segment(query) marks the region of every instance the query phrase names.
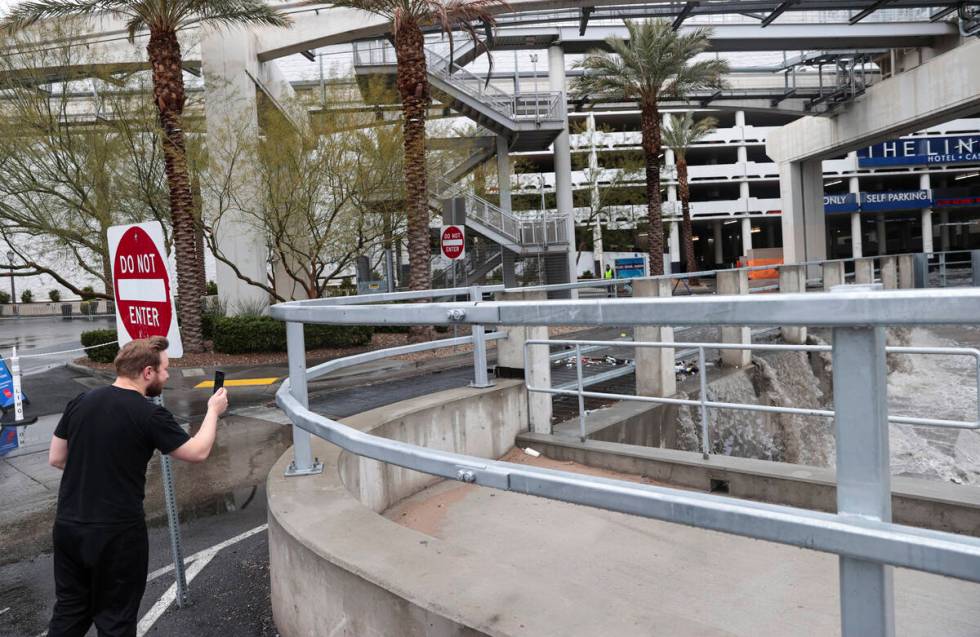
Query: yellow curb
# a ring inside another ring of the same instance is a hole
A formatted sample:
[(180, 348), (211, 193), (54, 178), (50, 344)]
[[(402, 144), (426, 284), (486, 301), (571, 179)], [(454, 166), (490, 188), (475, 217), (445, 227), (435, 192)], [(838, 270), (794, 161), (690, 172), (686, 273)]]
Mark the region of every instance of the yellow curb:
[[(261, 386), (270, 385), (278, 381), (279, 377), (273, 377), (269, 378), (232, 379), (224, 380), (224, 387), (255, 386)], [(194, 386), (195, 389), (200, 388), (213, 388), (214, 380), (206, 380)]]

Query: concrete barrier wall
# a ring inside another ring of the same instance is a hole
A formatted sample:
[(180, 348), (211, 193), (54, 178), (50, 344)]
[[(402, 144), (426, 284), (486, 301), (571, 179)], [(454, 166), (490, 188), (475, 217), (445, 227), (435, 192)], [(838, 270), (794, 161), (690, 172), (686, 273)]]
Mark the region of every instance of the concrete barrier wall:
[[(351, 418), (345, 422), (359, 422), (372, 434), (429, 449), (448, 451), (467, 455), (496, 459), (512, 448), (518, 432), (528, 426), (526, 395), (521, 381), (499, 381), (495, 390), (476, 393), (466, 390), (436, 394), (441, 398), (420, 404), (418, 400), (400, 403)], [(347, 489), (374, 512), (381, 513), (400, 501), (443, 479), (343, 452), (339, 461), (340, 476)]]
[[(522, 634), (527, 613), (499, 611), (513, 606), (513, 600), (495, 599), (500, 593), (482, 586), (474, 573), (495, 571), (499, 577), (521, 581), (522, 574), (497, 562), (392, 522), (377, 512), (435, 482), (437, 478), (345, 454), (338, 448), (314, 437), (313, 452), (325, 464), (322, 475), (286, 478), (283, 473), (291, 458), (290, 449), (270, 471), (268, 482), (271, 601), (278, 632), (284, 637), (329, 635), (359, 637), (405, 636), (458, 637)], [(345, 425), (413, 444), (491, 458), (499, 457), (511, 448), (516, 435), (527, 423), (526, 393), (520, 380), (501, 380), (491, 389), (460, 388), (409, 400), (344, 419)], [(541, 625), (532, 634), (545, 634)], [(546, 603), (543, 597), (528, 603)]]
[[(518, 438), (518, 446), (530, 446), (550, 458), (575, 462), (592, 467), (646, 476), (660, 482), (701, 491), (721, 490), (734, 497), (828, 512), (836, 512), (836, 478), (834, 469), (762, 460), (713, 455), (707, 461), (698, 453), (670, 449), (644, 448), (608, 442), (590, 441), (584, 444), (572, 439), (523, 432)], [(892, 477), (893, 520), (897, 523), (980, 537), (980, 488), (906, 477)]]

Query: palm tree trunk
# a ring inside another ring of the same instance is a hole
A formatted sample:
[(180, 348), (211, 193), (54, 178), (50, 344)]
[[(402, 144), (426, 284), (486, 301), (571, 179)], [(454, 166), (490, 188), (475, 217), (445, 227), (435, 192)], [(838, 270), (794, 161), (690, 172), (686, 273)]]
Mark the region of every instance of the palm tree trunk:
[[(693, 235), (693, 230), (689, 207), (689, 202), (690, 196), (688, 178), (688, 167), (685, 158), (679, 157), (676, 164), (678, 179), (678, 186), (682, 207), (682, 241), (684, 248), (686, 260), (686, 269), (689, 274), (697, 271), (696, 261), (694, 256)], [(691, 281), (696, 283), (696, 279)]]
[(647, 205), (650, 272), (652, 276), (663, 275), (663, 254), (664, 244), (660, 187), (660, 167), (661, 135), (659, 110), (655, 101), (647, 101), (641, 104), (641, 121), (642, 143), (645, 159)]
[[(409, 260), (409, 289), (414, 290), (425, 290), (431, 288), (429, 217), (426, 167), (425, 122), (430, 99), (423, 35), (417, 23), (409, 19), (404, 19), (395, 34), (395, 45), (397, 61), (397, 85), (402, 104), (403, 125), (405, 198), (407, 218), (407, 236)], [(428, 335), (429, 329), (411, 328), (409, 335), (410, 340), (424, 340)]]
[(180, 294), (178, 313), (184, 350), (190, 352), (203, 352), (203, 342), (201, 320), (201, 300), (204, 290), (200, 289), (196, 269), (195, 228), (193, 209), (194, 203), (190, 184), (185, 141), (182, 126), (182, 113), (185, 102), (180, 46), (175, 31), (152, 31), (147, 49), (152, 71), (155, 99), (163, 132), (162, 144), (164, 153), (166, 175), (169, 189), (170, 207), (177, 266), (177, 282)]

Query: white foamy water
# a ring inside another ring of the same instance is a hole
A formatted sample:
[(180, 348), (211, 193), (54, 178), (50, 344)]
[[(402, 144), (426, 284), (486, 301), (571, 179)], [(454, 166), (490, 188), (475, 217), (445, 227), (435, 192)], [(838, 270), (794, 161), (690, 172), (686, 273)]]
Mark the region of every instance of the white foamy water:
[[(976, 362), (974, 358), (962, 356), (910, 355), (907, 366), (890, 374), (888, 381), (890, 415), (897, 415), (974, 421), (977, 417)], [(965, 484), (980, 484), (980, 431), (891, 425), (891, 465), (893, 474), (923, 477)], [(963, 341), (957, 342), (928, 329), (916, 328), (911, 331), (910, 345), (927, 347), (934, 346), (952, 347), (965, 345)], [(971, 336), (968, 329), (964, 335)]]

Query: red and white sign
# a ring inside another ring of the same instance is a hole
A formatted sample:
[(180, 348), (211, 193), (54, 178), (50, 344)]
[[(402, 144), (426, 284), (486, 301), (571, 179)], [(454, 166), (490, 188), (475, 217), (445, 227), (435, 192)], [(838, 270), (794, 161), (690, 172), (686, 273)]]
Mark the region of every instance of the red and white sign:
[(117, 334), (120, 347), (132, 340), (152, 336), (164, 336), (169, 340), (168, 355), (172, 358), (182, 357), (182, 344), (178, 327), (168, 263), (165, 256), (163, 229), (158, 221), (139, 224), (113, 226), (108, 229), (108, 239), (112, 269), (117, 329)]
[(465, 229), (460, 226), (451, 226), (443, 227), (441, 238), (441, 248), (443, 253), (448, 259), (455, 260), (462, 258), (465, 251)]

